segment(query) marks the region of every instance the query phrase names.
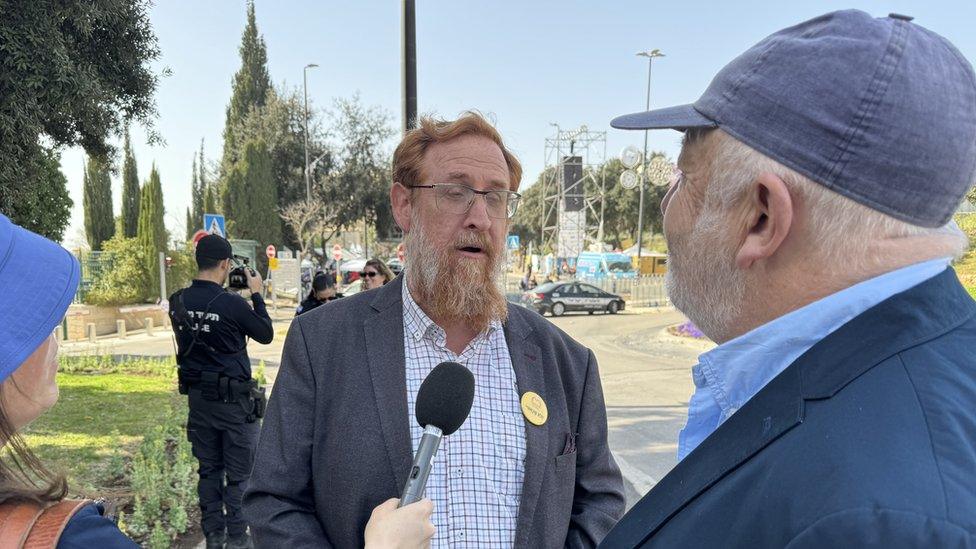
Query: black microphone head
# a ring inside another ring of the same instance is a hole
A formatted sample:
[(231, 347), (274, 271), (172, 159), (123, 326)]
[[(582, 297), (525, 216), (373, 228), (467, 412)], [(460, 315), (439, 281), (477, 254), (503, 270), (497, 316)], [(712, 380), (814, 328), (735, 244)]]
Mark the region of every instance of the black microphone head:
[(470, 370), (455, 362), (442, 362), (435, 367), (423, 381), (417, 395), (416, 404), (416, 417), (419, 424), (424, 427), (429, 425), (437, 427), (446, 435), (452, 434), (460, 428), (468, 416), (473, 402), (474, 392), (474, 377)]

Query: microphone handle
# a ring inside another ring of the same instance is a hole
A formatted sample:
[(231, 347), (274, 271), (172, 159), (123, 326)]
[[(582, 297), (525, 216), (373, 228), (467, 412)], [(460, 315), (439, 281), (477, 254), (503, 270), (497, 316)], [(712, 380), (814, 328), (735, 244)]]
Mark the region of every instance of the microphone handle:
[(403, 507), (422, 499), (424, 494), (428, 477), (432, 467), (432, 462), (440, 443), (443, 434), (441, 429), (432, 425), (426, 425), (411, 467), (398, 507)]

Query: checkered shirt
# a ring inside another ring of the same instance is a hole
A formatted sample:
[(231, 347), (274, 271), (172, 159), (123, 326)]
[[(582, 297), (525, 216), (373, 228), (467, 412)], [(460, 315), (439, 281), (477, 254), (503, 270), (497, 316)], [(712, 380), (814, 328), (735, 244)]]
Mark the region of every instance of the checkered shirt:
[(456, 361), (471, 370), (475, 379), (475, 396), (470, 415), (458, 431), (443, 438), (433, 463), (425, 494), (434, 504), (433, 523), (437, 530), (430, 547), (472, 548), (513, 547), (523, 482), (526, 452), (525, 431), (515, 375), (501, 323), (496, 321), (469, 343), (459, 356), (446, 347), (446, 333), (427, 316), (412, 298), (405, 282), (402, 291), (407, 395), (413, 450), (417, 449), (423, 430), (414, 419), (416, 398), (421, 383), (436, 365), (445, 361)]

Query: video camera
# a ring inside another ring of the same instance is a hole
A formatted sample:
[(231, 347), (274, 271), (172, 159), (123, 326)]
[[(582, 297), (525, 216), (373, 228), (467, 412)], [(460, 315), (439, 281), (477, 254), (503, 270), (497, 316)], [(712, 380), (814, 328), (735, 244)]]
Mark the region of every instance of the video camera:
[(249, 259), (243, 256), (235, 255), (232, 260), (234, 267), (230, 270), (228, 278), (228, 288), (240, 290), (248, 288), (248, 278), (244, 270), (249, 270), (252, 277), (256, 276), (256, 272), (248, 265)]

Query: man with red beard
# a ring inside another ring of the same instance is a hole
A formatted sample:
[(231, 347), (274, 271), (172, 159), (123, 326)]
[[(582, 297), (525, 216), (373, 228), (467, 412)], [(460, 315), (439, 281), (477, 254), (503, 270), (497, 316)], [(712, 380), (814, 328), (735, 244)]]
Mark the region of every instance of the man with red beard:
[(380, 288), (327, 304), (295, 319), (289, 332), (245, 500), (245, 512), (259, 547), (361, 547), (370, 509), (401, 493), (423, 429), (413, 420), (417, 393), (426, 375), (440, 362), (453, 361), (465, 365), (475, 376), (475, 395), (471, 413), (460, 429), (441, 442), (425, 493), (433, 501), (434, 547), (595, 547), (624, 511), (621, 476), (608, 448), (606, 414), (597, 364), (592, 353), (536, 314), (507, 303), (501, 288), (503, 252), (509, 221), (518, 207), (521, 167), (492, 126), (480, 116), (471, 112), (452, 122), (422, 118), (418, 128), (408, 132), (394, 153), (391, 198), (394, 217), (406, 235), (406, 274)]

